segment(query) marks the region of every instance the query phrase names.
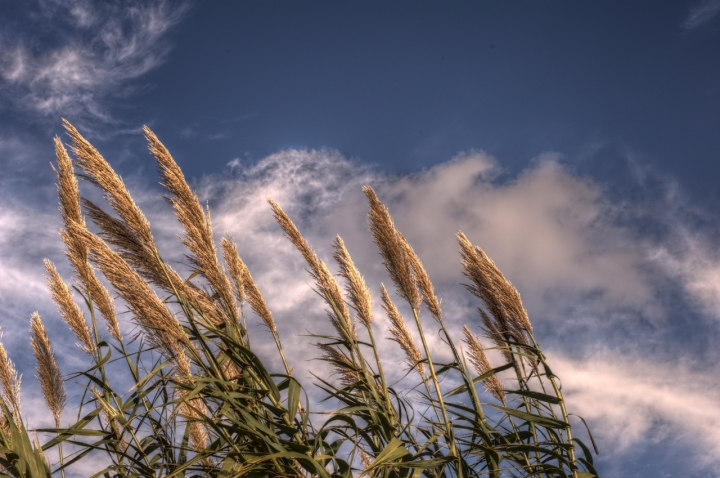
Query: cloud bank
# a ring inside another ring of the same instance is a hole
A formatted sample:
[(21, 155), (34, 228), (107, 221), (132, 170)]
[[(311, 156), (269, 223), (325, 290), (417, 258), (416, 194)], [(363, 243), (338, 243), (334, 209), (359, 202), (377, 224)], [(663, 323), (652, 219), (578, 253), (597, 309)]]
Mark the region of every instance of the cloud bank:
[[(333, 271), (330, 244), (337, 233), (342, 236), (377, 300), (380, 283), (391, 284), (367, 228), (366, 205), (360, 186), (371, 183), (425, 264), (441, 298), (446, 319), (458, 338), (462, 323), (480, 333), (475, 301), (460, 285), (463, 279), (454, 233), (462, 229), (472, 241), (482, 247), (520, 291), (538, 335), (559, 373), (572, 411), (588, 419), (605, 458), (632, 448), (648, 448), (666, 439), (696, 458), (693, 466), (706, 469), (720, 464), (717, 400), (717, 366), (698, 366), (698, 355), (668, 356), (664, 331), (676, 322), (677, 309), (663, 295), (668, 282), (676, 285), (683, 311), (696, 311), (685, 320), (705, 335), (717, 334), (720, 259), (707, 234), (677, 218), (672, 244), (620, 220), (631, 206), (611, 201), (600, 185), (570, 173), (555, 154), (542, 155), (516, 177), (501, 180), (502, 169), (495, 159), (481, 152), (469, 151), (427, 170), (412, 175), (392, 176), (348, 160), (335, 150), (285, 150), (269, 156), (251, 166), (235, 161), (226, 175), (201, 178), (193, 184), (203, 202), (210, 203), (216, 235), (232, 235), (275, 316), (285, 348), (289, 350), (299, 378), (312, 390), (310, 370), (323, 372), (308, 332), (324, 333), (328, 322), (301, 258), (273, 220), (267, 197), (278, 201)], [(6, 308), (7, 337), (21, 370), (29, 371), (33, 364), (23, 362), (29, 313), (38, 308), (64, 347), (60, 358), (65, 371), (78, 369), (83, 358), (43, 291), (41, 256), (49, 256), (64, 268), (55, 211), (24, 210), (18, 205), (1, 212), (0, 301)], [(159, 192), (139, 178), (128, 178), (127, 184), (140, 206), (147, 211), (164, 257), (182, 269), (184, 253), (175, 236), (181, 232)], [(251, 314), (251, 338), (262, 356), (272, 357), (270, 337)], [(393, 342), (381, 340), (382, 354), (393, 363), (401, 363), (402, 355)], [(387, 321), (379, 308), (375, 309), (377, 331), (386, 336)], [(24, 394), (36, 401), (39, 391), (29, 378)], [(394, 379), (402, 379), (404, 369), (393, 368)], [(436, 338), (433, 347), (443, 347)]]

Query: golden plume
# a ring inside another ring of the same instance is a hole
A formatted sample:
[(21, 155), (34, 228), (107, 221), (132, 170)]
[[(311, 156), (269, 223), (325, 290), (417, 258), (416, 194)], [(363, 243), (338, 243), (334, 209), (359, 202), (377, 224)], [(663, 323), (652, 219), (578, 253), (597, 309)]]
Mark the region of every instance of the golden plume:
[[(479, 338), (470, 332), (467, 326), (463, 325), (463, 330), (465, 337), (465, 342), (469, 348), (468, 353), (471, 363), (479, 377), (493, 369), (486, 355)], [(494, 374), (483, 380), (486, 389), (496, 398), (503, 403), (505, 403), (505, 393), (501, 382), (498, 375)]]
[(385, 265), (399, 295), (407, 301), (417, 311), (420, 306), (420, 298), (415, 277), (400, 236), (387, 209), (380, 201), (371, 186), (367, 185), (362, 188), (368, 199), (370, 207), (369, 218), (370, 230), (379, 249)]
[(356, 267), (341, 237), (337, 236), (333, 245), (335, 252), (334, 257), (340, 266), (340, 275), (346, 279), (348, 283), (346, 287), (346, 291), (361, 321), (368, 327), (373, 322), (371, 294), (362, 276)]
[(20, 401), (21, 376), (19, 376), (13, 362), (11, 361), (3, 344), (0, 342), (0, 384), (2, 387), (2, 398), (7, 405), (8, 402), (14, 418), (17, 424), (21, 422)]
[(121, 334), (115, 311), (114, 301), (107, 290), (98, 279), (88, 259), (86, 246), (67, 232), (70, 223), (85, 224), (81, 213), (79, 188), (74, 172), (71, 160), (58, 137), (55, 138), (56, 155), (58, 163), (57, 169), (53, 168), (58, 178), (58, 192), (61, 216), (65, 229), (60, 231), (60, 235), (67, 248), (66, 254), (74, 270), (76, 278), (78, 284), (82, 284), (90, 297), (106, 321), (108, 330), (116, 340), (121, 341)]
[(522, 303), (520, 295), (513, 285), (505, 278), (494, 263), (484, 252), (480, 247), (472, 245), (463, 233), (459, 231), (457, 235), (461, 248), (462, 263), (465, 275), (474, 283), (466, 287), (475, 295), (484, 301), (496, 323), (496, 327), (501, 333), (510, 335), (518, 341), (526, 340), (524, 332), (531, 332), (532, 328), (526, 311)]
[(187, 257), (198, 273), (206, 279), (221, 301), (224, 309), (229, 316), (226, 320), (236, 321), (239, 315), (235, 306), (230, 280), (220, 266), (214, 242), (209, 208), (204, 212), (197, 196), (188, 185), (181, 170), (166, 148), (149, 128), (145, 126), (144, 130), (150, 151), (156, 159), (159, 166), (163, 186), (171, 194), (167, 199), (173, 207), (177, 218), (186, 231), (181, 240), (191, 253)]
[[(92, 356), (95, 356), (96, 345), (92, 337), (83, 313), (72, 297), (72, 293), (66, 283), (61, 278), (54, 265), (48, 258), (44, 260), (46, 270), (49, 275), (46, 280), (53, 301), (56, 305), (60, 314), (73, 332), (79, 341), (78, 345), (86, 353)], [(83, 228), (81, 225), (76, 227)]]
[(65, 389), (64, 382), (49, 339), (41, 319), (38, 313), (34, 312), (31, 317), (31, 345), (33, 349), (36, 360), (36, 370), (46, 404), (53, 414), (57, 426), (59, 426), (60, 415), (66, 404), (67, 396)]
[(221, 245), (226, 266), (235, 286), (235, 294), (239, 303), (243, 303), (247, 300), (244, 283), (244, 272), (247, 268), (240, 258), (236, 245), (231, 238), (221, 238)]
[(71, 233), (75, 234), (83, 240), (90, 250), (91, 256), (95, 263), (115, 289), (121, 298), (127, 303), (137, 322), (145, 331), (151, 344), (157, 346), (165, 357), (170, 360), (181, 376), (186, 377), (191, 376), (190, 365), (186, 356), (184, 346), (189, 343), (189, 339), (177, 319), (167, 308), (163, 302), (133, 268), (128, 265), (119, 254), (111, 250), (104, 241), (81, 226), (71, 225)]
[(422, 294), (422, 298), (431, 314), (435, 318), (442, 323), (442, 314), (439, 300), (435, 295), (433, 285), (422, 263), (416, 253), (402, 234), (398, 232), (397, 236), (403, 250), (404, 256), (412, 269), (417, 284)]
[(423, 379), (425, 378), (425, 366), (422, 362), (423, 358), (410, 332), (405, 325), (404, 321), (396, 306), (392, 301), (384, 285), (381, 283), (381, 295), (383, 303), (383, 308), (386, 312), (391, 322), (389, 330), (393, 337), (391, 339), (399, 344), (401, 348), (405, 353), (407, 362), (411, 367), (416, 369)]
[(356, 332), (355, 323), (351, 319), (347, 308), (337, 283), (324, 262), (317, 255), (309, 244), (300, 233), (296, 226), (279, 205), (269, 198), (268, 201), (273, 209), (276, 219), (284, 231), (288, 239), (293, 243), (303, 256), (310, 268), (310, 274), (316, 282), (319, 291), (332, 310), (329, 316), (332, 323), (341, 338), (351, 341), (356, 340)]

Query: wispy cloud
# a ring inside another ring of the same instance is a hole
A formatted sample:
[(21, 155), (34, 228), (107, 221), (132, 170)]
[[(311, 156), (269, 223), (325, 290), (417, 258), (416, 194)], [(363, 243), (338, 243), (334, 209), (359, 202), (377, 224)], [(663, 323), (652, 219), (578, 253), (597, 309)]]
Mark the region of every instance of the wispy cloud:
[(683, 28), (690, 30), (698, 27), (714, 19), (720, 12), (720, 0), (705, 0), (690, 8), (688, 15), (682, 24)]
[(112, 121), (106, 102), (109, 98), (125, 96), (130, 90), (129, 80), (139, 77), (161, 64), (169, 51), (169, 44), (162, 39), (188, 8), (186, 4), (163, 1), (145, 2), (74, 2), (57, 0), (37, 2), (33, 26), (41, 31), (49, 31), (52, 37), (39, 42), (34, 31), (21, 31), (19, 38), (5, 34), (0, 39), (0, 77), (3, 81), (2, 94), (21, 111), (56, 117), (60, 115), (95, 120)]
[[(630, 354), (607, 351), (584, 360), (571, 360), (560, 355), (551, 354), (553, 368), (562, 378), (569, 407), (593, 425), (593, 434), (602, 444), (603, 454), (619, 457), (662, 442), (669, 443), (672, 449), (664, 453), (672, 453), (671, 461), (686, 466), (686, 476), (716, 476), (720, 462), (720, 410), (717, 406), (720, 396), (720, 388), (716, 379), (717, 368), (704, 368), (679, 360), (675, 363), (662, 363)], [(610, 476), (631, 476), (609, 460)], [(714, 470), (715, 473), (697, 474), (698, 470)], [(691, 447), (701, 452), (687, 454)]]

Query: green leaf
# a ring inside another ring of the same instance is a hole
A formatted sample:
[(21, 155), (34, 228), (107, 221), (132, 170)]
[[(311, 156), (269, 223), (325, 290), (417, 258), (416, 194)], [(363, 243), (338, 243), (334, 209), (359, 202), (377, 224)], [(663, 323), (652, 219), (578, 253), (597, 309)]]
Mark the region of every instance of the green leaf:
[(578, 417), (583, 423), (587, 431), (594, 449), (596, 455), (600, 455), (599, 454), (598, 448), (591, 432), (584, 418), (581, 416), (573, 414), (568, 414), (570, 415)]
[[(482, 381), (495, 374), (513, 367), (513, 363), (509, 363), (492, 369), (477, 377), (473, 379), (473, 383), (475, 384)], [(447, 396), (452, 396), (464, 393), (467, 389), (466, 385), (461, 385), (461, 386), (449, 392), (448, 392)]]
[(553, 418), (541, 416), (510, 408), (500, 406), (488, 403), (488, 405), (499, 410), (503, 411), (509, 415), (519, 418), (525, 421), (539, 424), (539, 425), (551, 428), (565, 429), (569, 428), (569, 425), (562, 421)]
[(291, 420), (296, 415), (298, 407), (299, 402), (300, 394), (302, 388), (298, 382), (293, 378), (289, 378), (289, 385), (287, 399), (288, 400), (287, 405), (288, 413)]
[(523, 396), (554, 404), (558, 404), (562, 402), (558, 397), (542, 393), (532, 391), (520, 390), (507, 390), (505, 392)]
[(391, 440), (375, 459), (371, 465), (362, 472), (360, 476), (368, 474), (375, 469), (384, 466), (395, 464), (395, 461), (406, 456), (410, 455), (410, 453), (405, 447), (403, 442), (396, 437)]

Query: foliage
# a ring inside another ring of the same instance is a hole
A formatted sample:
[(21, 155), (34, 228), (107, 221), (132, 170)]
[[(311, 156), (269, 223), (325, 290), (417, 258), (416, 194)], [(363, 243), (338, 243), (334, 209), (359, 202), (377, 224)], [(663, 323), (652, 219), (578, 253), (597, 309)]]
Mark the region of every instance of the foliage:
[[(62, 474), (79, 461), (104, 453), (111, 463), (92, 476), (183, 476), (442, 477), (508, 476), (589, 478), (596, 475), (589, 447), (573, 433), (560, 386), (537, 342), (519, 294), (480, 248), (472, 245), (462, 233), (457, 234), (469, 291), (481, 300), (479, 310), (485, 334), (507, 363), (492, 368), (480, 339), (465, 326), (464, 346), (451, 338), (431, 282), (418, 256), (395, 226), (387, 209), (368, 185), (364, 189), (370, 205), (369, 226), (399, 297), (406, 302), (413, 317), (407, 323), (383, 285), (380, 297), (391, 324), (389, 333), (405, 354), (417, 395), (394, 389), (387, 379), (376, 341), (371, 294), (340, 237), (333, 244), (344, 290), (278, 204), (270, 201), (279, 225), (307, 262), (318, 295), (325, 302), (334, 334), (314, 336), (323, 360), (335, 368), (334, 376), (315, 376), (328, 403), (340, 403), (335, 410), (312, 411), (302, 384), (293, 376), (270, 310), (230, 237), (221, 239), (222, 263), (214, 241), (209, 210), (204, 210), (168, 151), (148, 128), (146, 135), (174, 211), (185, 232), (182, 237), (193, 272), (184, 278), (164, 260), (155, 243), (148, 220), (132, 199), (122, 181), (96, 149), (67, 122), (73, 160), (56, 137), (58, 187), (64, 228), (61, 233), (75, 277), (75, 290), (82, 298), (86, 314), (75, 304), (71, 291), (48, 260), (49, 286), (62, 317), (70, 325), (91, 365), (69, 378), (86, 383), (76, 422), (62, 428), (58, 417), (66, 399), (63, 384), (57, 380), (53, 354), (38, 315), (33, 317), (33, 340), (42, 387), (58, 426), (37, 431), (54, 435), (41, 450), (59, 449), (60, 462), (52, 474)], [(18, 402), (3, 400), (4, 424), (0, 429), (0, 464), (10, 476), (50, 476), (50, 471), (38, 446), (33, 446), (20, 417)], [(253, 351), (245, 322), (246, 304), (270, 330), (285, 369), (271, 371)], [(126, 305), (139, 332), (133, 338), (120, 332), (113, 296), (104, 284)], [(114, 215), (79, 195), (78, 177), (101, 189)], [(439, 364), (425, 337), (436, 329), (454, 360)], [(441, 384), (450, 375), (463, 385), (450, 391)], [(510, 389), (504, 388), (499, 373), (515, 375)], [(4, 397), (12, 397), (12, 383), (5, 384), (0, 373)], [(86, 218), (93, 222), (94, 233), (87, 228)], [(72, 452), (63, 456), (61, 445)]]

